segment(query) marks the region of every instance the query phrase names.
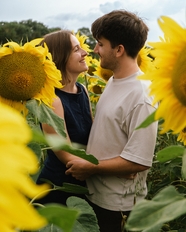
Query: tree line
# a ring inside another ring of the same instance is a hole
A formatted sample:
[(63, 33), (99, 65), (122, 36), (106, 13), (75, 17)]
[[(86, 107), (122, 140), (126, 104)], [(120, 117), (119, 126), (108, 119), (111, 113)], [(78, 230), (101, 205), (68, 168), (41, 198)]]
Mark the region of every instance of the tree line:
[[(0, 21), (0, 46), (5, 43), (9, 41), (13, 41), (19, 43), (24, 43), (31, 40), (36, 38), (40, 38), (47, 34), (51, 32), (56, 31), (61, 29), (60, 27), (56, 27), (50, 28), (46, 26), (42, 23), (40, 22), (34, 21), (31, 19), (27, 19), (29, 20), (23, 20), (19, 22), (15, 21), (11, 22)], [(89, 37), (88, 38), (86, 42), (90, 47), (92, 50), (94, 47), (96, 42), (93, 37), (89, 29), (90, 28), (88, 28), (83, 27), (77, 30), (81, 33), (79, 34), (84, 34)]]

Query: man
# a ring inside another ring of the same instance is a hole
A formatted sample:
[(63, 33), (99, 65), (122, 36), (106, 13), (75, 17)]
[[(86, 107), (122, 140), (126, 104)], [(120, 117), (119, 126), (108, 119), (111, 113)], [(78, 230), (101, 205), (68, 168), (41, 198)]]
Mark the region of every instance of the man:
[[(94, 37), (97, 41), (94, 51), (100, 56), (101, 67), (112, 70), (114, 75), (109, 80), (105, 89), (101, 96), (97, 105), (95, 117), (91, 131), (87, 148), (87, 153), (95, 156), (99, 161), (99, 165), (94, 165), (86, 161), (71, 161), (66, 164), (67, 169), (66, 174), (70, 174), (80, 180), (86, 179), (88, 188), (90, 193), (87, 197), (97, 216), (101, 232), (123, 232), (122, 219), (128, 216), (135, 203), (144, 198), (147, 193), (146, 179), (148, 170), (152, 164), (153, 157), (157, 133), (157, 123), (153, 123), (148, 127), (144, 129), (135, 130), (155, 109), (152, 105), (152, 99), (148, 96), (146, 84), (136, 78), (141, 74), (137, 62), (137, 57), (139, 52), (144, 45), (147, 38), (148, 28), (144, 22), (136, 15), (130, 12), (123, 10), (115, 10), (99, 18), (93, 22), (91, 30)], [(133, 174), (135, 178), (127, 178), (127, 176), (131, 177)]]

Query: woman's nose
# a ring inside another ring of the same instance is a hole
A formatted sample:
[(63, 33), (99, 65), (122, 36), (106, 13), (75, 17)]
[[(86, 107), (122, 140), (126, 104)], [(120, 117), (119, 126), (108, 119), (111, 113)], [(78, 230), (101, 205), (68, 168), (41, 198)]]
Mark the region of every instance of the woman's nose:
[(88, 54), (88, 52), (83, 49), (82, 50), (82, 56), (87, 56)]

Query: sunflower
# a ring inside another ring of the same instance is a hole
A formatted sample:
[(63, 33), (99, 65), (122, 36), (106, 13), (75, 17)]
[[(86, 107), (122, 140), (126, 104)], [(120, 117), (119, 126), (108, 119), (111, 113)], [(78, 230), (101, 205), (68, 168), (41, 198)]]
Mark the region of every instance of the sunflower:
[(95, 73), (93, 74), (101, 78), (107, 82), (109, 79), (113, 74), (113, 72), (111, 70), (102, 68), (100, 65), (100, 61), (98, 60), (96, 64), (97, 68), (96, 66), (96, 71), (92, 72)]
[(150, 87), (150, 94), (154, 96), (154, 103), (159, 102), (159, 106), (155, 115), (155, 119), (158, 120), (163, 117), (164, 123), (162, 124), (162, 128), (161, 133), (165, 133), (169, 130), (173, 130), (173, 133), (178, 133), (184, 129), (186, 125), (186, 121), (185, 117), (186, 113), (186, 29), (182, 27), (169, 17), (162, 16), (158, 21), (160, 27), (164, 33), (166, 39), (159, 42), (153, 43), (149, 43), (153, 48), (152, 54), (155, 59), (155, 66), (159, 67), (152, 72), (141, 76), (138, 78), (148, 80), (152, 80)]
[(86, 44), (86, 40), (89, 38), (85, 35), (83, 33), (81, 36), (79, 31), (78, 31), (75, 36), (76, 36), (76, 37), (80, 43), (81, 49), (82, 47), (85, 51), (89, 52), (93, 51), (89, 48), (89, 46), (90, 45)]
[(91, 58), (90, 61), (89, 67), (89, 71), (87, 72), (88, 88), (90, 97), (90, 101), (95, 103), (98, 102), (99, 98), (103, 91), (107, 82), (107, 81), (113, 73), (109, 70), (101, 68), (100, 65), (100, 61), (94, 58)]
[(183, 143), (186, 147), (186, 128), (184, 128), (179, 134), (177, 140), (178, 141), (183, 142)]
[(60, 72), (56, 67), (52, 60), (51, 54), (49, 53), (46, 45), (43, 47), (38, 45), (42, 39), (36, 39), (26, 43), (22, 46), (14, 42), (9, 42), (0, 47), (0, 102), (3, 102), (15, 108), (20, 111), (25, 115), (27, 114), (27, 110), (25, 106), (26, 102), (31, 99), (35, 99), (39, 101), (44, 103), (50, 107), (52, 107), (52, 103), (55, 97), (54, 87), (60, 88), (61, 86), (60, 79), (61, 81), (61, 76)]
[[(88, 38), (87, 36), (83, 34), (81, 36), (79, 30), (75, 35), (78, 40), (80, 44), (80, 47), (86, 51), (87, 53), (92, 52), (92, 51), (89, 46), (86, 42), (86, 41)], [(87, 56), (86, 55), (85, 60), (88, 66), (90, 66), (90, 64), (91, 56)]]
[(27, 143), (31, 140), (31, 131), (25, 119), (21, 116), (19, 112), (7, 105), (0, 103), (0, 168), (1, 172), (0, 177), (0, 184), (1, 188), (0, 195), (0, 231), (6, 232), (11, 231), (16, 231), (16, 228), (28, 230), (35, 230), (41, 228), (47, 224), (46, 219), (40, 216), (37, 212), (32, 205), (29, 204), (29, 200), (35, 196), (48, 189), (47, 185), (43, 185), (39, 186), (34, 183), (28, 174), (34, 174), (38, 169), (38, 161), (34, 153), (27, 147)]
[(89, 68), (87, 72), (90, 76), (94, 76), (94, 72), (95, 72), (99, 62), (98, 61), (97, 59), (92, 57), (91, 55), (89, 58)]
[(137, 60), (138, 65), (142, 72), (147, 73), (147, 71), (149, 71), (153, 69), (153, 60), (150, 56), (151, 48), (144, 46), (140, 51), (138, 55)]
[(100, 86), (98, 81), (100, 80), (96, 77), (89, 77), (88, 80), (88, 87), (90, 99), (91, 102), (96, 103), (97, 103), (103, 90), (104, 89)]

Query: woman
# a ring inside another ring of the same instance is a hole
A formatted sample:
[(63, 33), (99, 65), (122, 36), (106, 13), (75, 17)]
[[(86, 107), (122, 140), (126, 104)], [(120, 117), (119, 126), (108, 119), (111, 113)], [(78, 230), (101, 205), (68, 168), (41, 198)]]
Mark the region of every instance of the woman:
[[(68, 141), (81, 144), (86, 147), (90, 130), (92, 123), (92, 116), (88, 93), (84, 86), (77, 82), (77, 78), (80, 73), (88, 70), (88, 67), (85, 61), (85, 57), (87, 56), (87, 52), (81, 48), (78, 40), (70, 30), (62, 30), (45, 35), (42, 44), (46, 43), (55, 63), (57, 68), (62, 72), (62, 83), (64, 87), (60, 89), (56, 89), (56, 95), (59, 97), (53, 102), (54, 111), (57, 115), (64, 119)], [(65, 175), (66, 167), (66, 163), (71, 160), (80, 158), (62, 150), (58, 151), (47, 150), (47, 157), (43, 168), (37, 180), (37, 184), (42, 184), (45, 178), (58, 186), (62, 186), (64, 182), (85, 186), (85, 182), (77, 180), (70, 175), (69, 176)], [(68, 197), (76, 194), (67, 193), (63, 191), (56, 190), (51, 192), (37, 202), (42, 204), (54, 202), (57, 203), (65, 204)], [(42, 127), (44, 133), (52, 134), (56, 133), (54, 129), (47, 124), (43, 124)], [(82, 194), (81, 197), (85, 197)]]

